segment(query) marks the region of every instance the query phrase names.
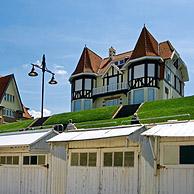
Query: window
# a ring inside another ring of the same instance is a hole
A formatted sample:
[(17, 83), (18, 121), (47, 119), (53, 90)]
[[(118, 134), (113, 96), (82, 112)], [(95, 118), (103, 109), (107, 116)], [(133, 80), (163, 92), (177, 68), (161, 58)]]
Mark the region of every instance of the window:
[(31, 155), (33, 156), (23, 156), (23, 165), (44, 165), (46, 160), (46, 159), (45, 155), (37, 155), (39, 156), (35, 155)]
[(120, 103), (120, 99), (119, 98), (115, 98), (117, 99), (107, 100), (105, 102), (105, 106), (110, 106), (119, 105)]
[(79, 157), (78, 159), (78, 153), (72, 153), (71, 156), (71, 166), (78, 166), (78, 161)]
[(82, 79), (77, 79), (79, 80), (75, 80), (75, 91), (78, 91), (82, 90)]
[(114, 166), (123, 166), (123, 152), (115, 152), (114, 155)]
[(3, 110), (3, 115), (8, 117), (12, 117), (13, 119), (14, 115), (14, 110), (5, 108)]
[(134, 79), (138, 78), (145, 77), (144, 72), (145, 71), (144, 68), (145, 65), (143, 64), (135, 66), (134, 67)]
[(187, 145), (183, 146), (180, 146), (179, 155), (180, 153), (180, 164), (194, 164), (194, 156), (193, 158), (194, 152), (194, 145)]
[(91, 90), (91, 86), (92, 88), (91, 83), (91, 79), (85, 79), (85, 90)]
[(179, 163), (178, 160), (178, 146), (172, 145), (164, 145), (163, 150), (163, 163), (166, 165), (175, 165)]
[(75, 100), (74, 103), (74, 111), (80, 111), (81, 109), (81, 100)]
[(84, 100), (84, 110), (88, 110), (92, 108), (92, 101), (90, 100)]
[(133, 95), (133, 104), (138, 104), (144, 102), (144, 89), (140, 89), (138, 90), (134, 90)]
[(125, 152), (124, 155), (124, 166), (127, 167), (133, 167), (134, 165), (134, 152)]
[(148, 101), (151, 101), (155, 100), (155, 92), (154, 88), (148, 88)]
[(3, 165), (1, 164), (14, 165), (18, 165), (19, 163), (19, 156), (0, 156), (0, 164)]
[(87, 166), (87, 153), (80, 153), (80, 166)]
[(124, 64), (124, 60), (120, 60), (119, 63), (120, 65)]
[(96, 161), (97, 157), (96, 159), (96, 153), (89, 153), (89, 164), (87, 165), (92, 166), (96, 166)]
[(172, 82), (171, 79), (171, 73), (170, 69), (166, 68), (165, 72), (165, 76), (166, 82), (167, 80), (170, 84)]
[(112, 77), (108, 78), (109, 79), (108, 90), (109, 91), (113, 91), (117, 90), (117, 76)]
[(104, 153), (104, 165), (105, 167), (112, 166), (112, 154), (114, 153), (110, 152), (106, 152), (108, 153)]
[(148, 77), (155, 77), (155, 64), (149, 63), (148, 64)]
[(129, 70), (129, 76), (128, 74), (129, 78), (129, 82), (131, 79), (131, 67)]
[(118, 167), (133, 167), (134, 165), (134, 152), (128, 151), (124, 152), (105, 152), (104, 155), (104, 167), (113, 167), (111, 166)]
[(14, 102), (15, 101), (15, 97), (13, 95), (6, 93), (5, 92), (4, 99), (4, 100), (10, 102)]
[(71, 153), (71, 166), (87, 166), (94, 167), (96, 166), (97, 158), (97, 154), (96, 152), (92, 152), (86, 153), (88, 152), (85, 152), (81, 153)]

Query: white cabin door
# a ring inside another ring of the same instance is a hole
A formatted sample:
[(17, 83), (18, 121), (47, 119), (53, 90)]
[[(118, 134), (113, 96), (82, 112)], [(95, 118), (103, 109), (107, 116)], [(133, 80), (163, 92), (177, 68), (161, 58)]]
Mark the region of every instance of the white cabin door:
[(99, 172), (100, 174), (99, 167), (99, 155), (99, 151), (95, 149), (91, 149), (83, 150), (85, 149), (80, 150), (72, 149), (69, 153), (68, 173), (67, 176), (67, 188), (66, 193), (69, 194), (98, 194), (99, 188)]
[(20, 170), (19, 155), (8, 154), (6, 155), (0, 155), (0, 193), (3, 194), (20, 194)]
[(160, 193), (165, 194), (193, 194), (194, 192), (194, 169), (193, 167), (189, 168), (183, 168), (177, 167), (179, 168), (173, 167), (172, 168), (162, 169), (160, 169), (160, 180), (159, 189)]
[(22, 158), (23, 158), (21, 174), (21, 194), (47, 194), (48, 182), (48, 169), (45, 164), (46, 160), (46, 156), (44, 155), (23, 155)]
[(100, 184), (100, 194), (137, 194), (138, 192), (138, 153), (136, 149), (134, 148), (112, 148), (110, 149), (102, 149), (101, 152), (101, 163)]

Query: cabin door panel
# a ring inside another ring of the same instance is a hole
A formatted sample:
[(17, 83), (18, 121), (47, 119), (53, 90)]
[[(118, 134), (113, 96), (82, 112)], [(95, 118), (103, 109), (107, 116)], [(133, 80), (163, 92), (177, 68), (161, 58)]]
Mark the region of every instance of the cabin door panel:
[(46, 167), (42, 166), (24, 166), (23, 164), (22, 171), (22, 179), (21, 190), (21, 194), (47, 194), (47, 176), (48, 170)]
[[(117, 193), (126, 194), (137, 194), (138, 190), (138, 158), (137, 151), (134, 149), (126, 149), (120, 148), (122, 149), (102, 149), (101, 152), (101, 164), (100, 183), (100, 194), (119, 194)], [(134, 166), (132, 167), (125, 167), (124, 165), (119, 167), (114, 166), (114, 155), (113, 158), (113, 163), (112, 167), (105, 167), (104, 164), (104, 153), (107, 152), (124, 152), (124, 150), (127, 151), (133, 151), (134, 153)]]
[(73, 149), (75, 150), (70, 150), (69, 154), (71, 157), (71, 153), (79, 153), (83, 152), (88, 153), (92, 152), (93, 153), (97, 153), (97, 159), (96, 166), (87, 166), (89, 165), (82, 166), (78, 165), (76, 166), (72, 166), (71, 163), (71, 158), (68, 163), (67, 183), (66, 193), (69, 194), (98, 194), (99, 192), (99, 172), (100, 174), (99, 167), (99, 162), (98, 158), (99, 154), (99, 151), (95, 149), (79, 150)]
[(194, 192), (194, 168), (174, 167), (169, 167), (161, 169), (160, 168), (159, 182), (159, 186), (158, 190), (163, 194), (193, 194)]
[[(0, 167), (0, 193), (3, 194), (20, 194), (20, 168), (19, 164), (15, 165), (1, 164)], [(0, 155), (0, 157), (2, 156), (6, 156), (4, 155)], [(11, 154), (7, 156), (14, 155), (12, 154)]]

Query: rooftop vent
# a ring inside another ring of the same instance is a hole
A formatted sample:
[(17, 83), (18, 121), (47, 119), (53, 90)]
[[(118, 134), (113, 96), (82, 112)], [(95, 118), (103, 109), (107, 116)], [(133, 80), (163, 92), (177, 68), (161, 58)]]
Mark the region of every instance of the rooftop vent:
[(56, 125), (54, 126), (54, 130), (60, 133), (62, 133), (64, 130), (64, 126), (61, 124)]
[(77, 130), (76, 126), (74, 126), (76, 125), (72, 123), (72, 119), (70, 119), (68, 124), (66, 128), (66, 131), (70, 131)]

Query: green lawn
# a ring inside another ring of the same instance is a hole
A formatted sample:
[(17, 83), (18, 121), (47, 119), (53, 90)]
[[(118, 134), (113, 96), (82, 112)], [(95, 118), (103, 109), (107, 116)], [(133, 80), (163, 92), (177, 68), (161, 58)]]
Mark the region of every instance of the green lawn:
[(119, 106), (111, 106), (107, 107), (99, 108), (96, 109), (88, 110), (77, 112), (71, 112), (59, 114), (54, 115), (49, 118), (44, 124), (45, 125), (63, 124), (67, 124), (70, 119), (72, 119), (73, 123), (77, 123), (90, 121), (94, 121), (111, 119), (115, 112), (117, 111), (118, 107)]
[[(152, 123), (152, 122), (156, 123), (160, 122), (164, 122), (168, 120), (175, 120), (173, 119), (181, 120), (194, 119), (194, 96), (191, 96), (187, 97), (181, 98), (166, 100), (162, 100), (151, 102), (147, 102), (142, 105), (138, 111), (138, 116), (141, 121), (141, 123)], [(177, 116), (183, 114), (190, 114), (190, 117), (186, 116)], [(165, 117), (167, 118), (163, 118), (149, 119), (150, 118), (154, 118), (157, 117)]]
[(0, 133), (4, 132), (8, 132), (19, 131), (17, 130), (22, 129), (27, 127), (34, 121), (32, 120), (26, 120), (22, 121), (19, 121), (11, 123), (3, 124), (0, 125)]
[(131, 124), (131, 117), (125, 117), (125, 118), (109, 119), (105, 120), (93, 121), (86, 122), (76, 123), (76, 126), (78, 129), (83, 128), (93, 128), (108, 127), (112, 126), (127, 125)]

